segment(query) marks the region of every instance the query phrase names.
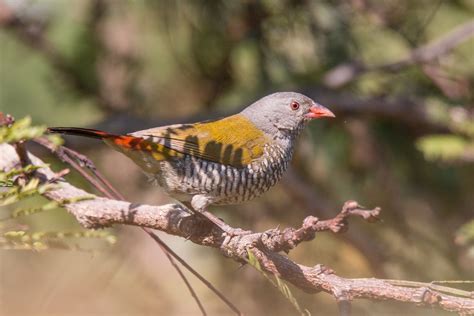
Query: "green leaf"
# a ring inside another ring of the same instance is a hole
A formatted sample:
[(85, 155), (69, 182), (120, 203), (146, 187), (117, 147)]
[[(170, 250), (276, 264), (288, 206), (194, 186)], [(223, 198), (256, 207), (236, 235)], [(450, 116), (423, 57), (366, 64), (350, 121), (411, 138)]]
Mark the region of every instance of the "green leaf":
[(456, 233), (456, 240), (458, 244), (465, 245), (472, 245), (474, 248), (474, 219), (473, 219), (461, 226)]
[(430, 136), (425, 136), (419, 139), (416, 144), (417, 148), (422, 151), (424, 155), (427, 160), (437, 160), (450, 161), (461, 158), (465, 152), (472, 149), (473, 144), (467, 140), (459, 136), (453, 135), (428, 135)]
[(26, 140), (39, 137), (43, 135), (46, 130), (46, 126), (31, 126), (31, 118), (27, 116), (27, 117), (21, 119), (16, 121), (11, 127), (5, 126), (0, 126), (0, 143), (4, 142), (11, 143), (17, 142), (22, 140)]

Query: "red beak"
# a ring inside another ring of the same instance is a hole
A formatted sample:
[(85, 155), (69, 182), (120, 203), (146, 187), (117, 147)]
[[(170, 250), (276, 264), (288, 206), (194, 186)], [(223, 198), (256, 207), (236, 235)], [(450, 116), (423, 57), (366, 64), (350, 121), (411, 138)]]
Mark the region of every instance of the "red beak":
[(318, 104), (314, 104), (314, 105), (310, 107), (309, 112), (305, 115), (307, 118), (314, 119), (324, 117), (330, 117), (334, 118), (335, 116), (330, 110)]

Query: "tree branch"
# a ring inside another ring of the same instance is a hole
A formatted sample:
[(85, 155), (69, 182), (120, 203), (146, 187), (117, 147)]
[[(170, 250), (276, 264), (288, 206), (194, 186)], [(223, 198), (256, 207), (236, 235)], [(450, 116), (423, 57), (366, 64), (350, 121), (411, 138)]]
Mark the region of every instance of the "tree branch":
[[(355, 215), (374, 220), (380, 210), (376, 209), (369, 211), (363, 210), (353, 201), (347, 202), (340, 213), (333, 219), (321, 222), (313, 217), (306, 218), (301, 228), (295, 229), (287, 229), (282, 232), (276, 229), (261, 233), (253, 233), (232, 238), (226, 244), (219, 228), (206, 226), (200, 218), (189, 214), (184, 206), (177, 204), (154, 206), (96, 197), (61, 180), (56, 187), (44, 194), (51, 200), (62, 202), (88, 197), (89, 199), (65, 204), (65, 208), (86, 228), (98, 228), (118, 224), (126, 224), (153, 228), (175, 235), (187, 238), (200, 245), (217, 248), (226, 256), (238, 262), (245, 262), (251, 250), (265, 272), (273, 274), (303, 290), (312, 293), (323, 291), (331, 294), (339, 301), (348, 301), (356, 299), (388, 300), (412, 303), (422, 306), (429, 306), (466, 314), (474, 313), (474, 299), (445, 294), (428, 287), (413, 287), (393, 285), (386, 281), (378, 279), (350, 279), (337, 276), (332, 270), (320, 265), (310, 267), (301, 265), (278, 253), (281, 249), (287, 251), (303, 241), (314, 238), (313, 233), (324, 230), (341, 231), (346, 227), (345, 220), (348, 216)], [(19, 165), (19, 158), (14, 148), (7, 144), (0, 144), (0, 170), (9, 170)], [(40, 168), (36, 175), (44, 181), (55, 179), (55, 174), (50, 168)], [(43, 165), (41, 160), (29, 153), (28, 157), (34, 165)]]

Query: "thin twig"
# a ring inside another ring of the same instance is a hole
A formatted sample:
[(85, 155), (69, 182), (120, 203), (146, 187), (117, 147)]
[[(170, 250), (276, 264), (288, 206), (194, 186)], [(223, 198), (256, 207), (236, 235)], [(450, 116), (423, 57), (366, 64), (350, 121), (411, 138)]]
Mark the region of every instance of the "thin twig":
[(86, 179), (90, 183), (103, 194), (109, 198), (113, 198), (105, 188), (93, 177), (82, 168), (76, 161), (66, 154), (64, 150), (65, 147), (61, 146), (56, 146), (51, 142), (47, 139), (43, 137), (34, 139), (34, 141), (42, 146), (46, 147), (48, 149), (53, 153), (62, 161), (70, 165)]
[(237, 307), (231, 302), (220, 292), (208, 281), (204, 278), (196, 271), (183, 260), (183, 259), (176, 255), (176, 253), (159, 239), (154, 233), (152, 236), (159, 244), (165, 248), (167, 252), (174, 256), (176, 260), (177, 260), (184, 266), (193, 274), (200, 280), (212, 291), (222, 300), (226, 303), (228, 307), (232, 310), (238, 315), (243, 315)]
[(427, 282), (409, 281), (403, 280), (385, 279), (383, 280), (393, 285), (401, 286), (418, 287), (427, 287), (434, 290), (445, 293), (464, 297), (473, 298), (474, 296), (474, 292), (465, 291), (460, 289), (437, 285), (437, 283), (444, 283), (442, 282), (457, 284), (470, 284), (474, 282), (474, 281), (457, 280), (455, 281), (437, 281)]
[[(203, 315), (206, 316), (207, 314), (199, 298), (184, 274), (183, 274), (181, 270), (174, 260), (172, 256), (180, 259), (184, 262), (179, 256), (175, 254), (170, 254), (169, 247), (165, 247), (166, 245), (152, 230), (146, 227), (141, 227), (143, 231), (145, 231), (153, 240), (159, 244), (161, 250), (163, 251), (167, 258), (180, 276), (190, 292), (191, 296), (193, 297), (197, 304)], [(190, 269), (185, 266), (188, 270)]]
[(438, 0), (433, 9), (428, 14), (424, 19), (424, 20), (419, 28), (413, 33), (416, 33), (413, 42), (417, 42), (421, 35), (427, 27), (431, 22), (443, 3), (445, 1), (443, 0)]
[[(74, 161), (73, 157), (81, 162), (81, 164), (90, 170), (94, 176), (112, 192), (110, 192), (96, 181), (91, 182), (98, 190), (104, 193), (107, 197), (125, 201), (125, 197), (113, 187), (97, 169), (92, 161), (85, 156), (69, 148), (62, 146), (55, 148), (53, 144), (43, 137), (39, 139), (35, 139), (35, 141), (49, 149), (54, 153), (62, 160), (67, 162)], [(190, 267), (187, 263), (169, 248), (152, 230), (145, 227), (141, 227), (144, 231), (158, 243), (161, 249), (162, 249), (172, 265), (177, 271), (185, 283), (203, 314), (207, 315), (202, 305), (195, 292), (186, 278), (174, 261), (173, 257), (207, 286), (233, 310), (240, 315), (240, 311), (220, 292), (209, 282), (196, 271)], [(85, 171), (76, 163), (71, 165), (76, 169), (79, 168), (82, 175)], [(86, 173), (88, 177), (90, 175)]]
[(152, 238), (156, 240), (162, 250), (165, 254), (172, 265), (176, 270), (180, 276), (190, 292), (190, 293), (197, 303), (203, 315), (206, 316), (207, 314), (202, 304), (191, 285), (182, 271), (173, 258), (169, 252), (164, 246), (163, 248), (162, 242), (160, 238), (155, 239), (156, 236), (151, 229), (145, 228), (143, 228)]
[(351, 314), (351, 302), (348, 300), (340, 300), (336, 303), (338, 304), (339, 314), (341, 316), (350, 316)]
[(397, 61), (379, 65), (371, 66), (366, 65), (359, 62), (347, 63), (339, 65), (328, 71), (324, 77), (323, 82), (328, 86), (334, 88), (340, 87), (352, 81), (367, 72), (396, 72), (406, 67), (417, 64), (422, 64), (430, 62), (447, 54), (456, 47), (474, 36), (474, 21), (471, 20), (459, 26), (433, 41), (419, 47), (413, 50), (406, 56)]

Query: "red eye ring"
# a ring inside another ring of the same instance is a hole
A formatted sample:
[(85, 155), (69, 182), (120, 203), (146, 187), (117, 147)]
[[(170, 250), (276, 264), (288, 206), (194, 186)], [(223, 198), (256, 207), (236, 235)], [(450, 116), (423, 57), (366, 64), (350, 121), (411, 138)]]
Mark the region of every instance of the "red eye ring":
[(294, 102), (291, 102), (290, 107), (293, 111), (294, 109), (294, 111), (299, 109), (300, 108), (300, 104), (296, 101), (292, 101)]

